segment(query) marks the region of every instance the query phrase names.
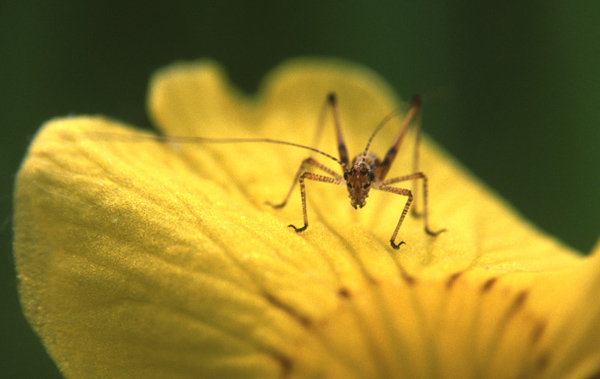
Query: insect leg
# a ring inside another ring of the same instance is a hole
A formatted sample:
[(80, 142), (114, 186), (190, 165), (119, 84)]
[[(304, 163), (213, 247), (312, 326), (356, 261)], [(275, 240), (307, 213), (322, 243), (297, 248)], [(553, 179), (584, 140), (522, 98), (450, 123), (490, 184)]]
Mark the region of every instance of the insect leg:
[(336, 129), (336, 135), (338, 146), (339, 155), (341, 162), (345, 165), (349, 165), (349, 159), (347, 150), (343, 136), (341, 126), (337, 102), (337, 98), (334, 92), (328, 94), (327, 100), (332, 110), (335, 125)]
[(308, 222), (306, 202), (306, 198), (304, 180), (307, 179), (322, 182), (340, 185), (342, 184), (342, 178), (330, 177), (309, 172), (305, 172), (300, 175), (299, 182), (300, 186), (301, 196), (303, 215), (303, 219), (304, 223), (303, 227), (298, 228), (291, 224), (287, 227), (292, 227), (296, 232), (300, 232), (305, 231), (308, 226)]
[(325, 124), (325, 120), (330, 107), (330, 94), (327, 95), (320, 112), (317, 124), (317, 127), (314, 134), (312, 143), (309, 145), (317, 149), (320, 142), (322, 135), (323, 128)]
[[(412, 172), (416, 173), (420, 172), (418, 167), (419, 155), (419, 150), (421, 119), (420, 107), (415, 117), (415, 135), (414, 139), (413, 160), (413, 167)], [(420, 213), (417, 208), (417, 204), (413, 205), (411, 211), (413, 216), (419, 217), (423, 214), (426, 219), (427, 215), (427, 184), (427, 178), (423, 174), (423, 180), (424, 192), (423, 196), (424, 202), (423, 208), (424, 207), (423, 213)], [(412, 189), (419, 199), (417, 192), (417, 182), (418, 178), (414, 178), (413, 181)], [(421, 101), (419, 97), (419, 108)], [(425, 222), (427, 226), (427, 221), (425, 221)]]
[(287, 203), (295, 187), (296, 183), (298, 183), (301, 176), (306, 170), (306, 166), (310, 165), (319, 169), (327, 173), (333, 177), (338, 181), (341, 182), (342, 178), (340, 175), (328, 167), (322, 164), (311, 157), (310, 157), (303, 160), (295, 176), (291, 186), (284, 199), (281, 203), (275, 204), (268, 201), (266, 203), (276, 209), (284, 207)]
[(404, 241), (400, 241), (400, 243), (396, 244), (395, 241), (403, 221), (413, 200), (413, 196), (411, 190), (403, 188), (389, 186), (387, 185), (380, 185), (378, 189), (384, 191), (400, 195), (407, 196), (408, 198), (404, 207), (401, 215), (397, 225), (390, 239), (390, 241), (392, 248), (397, 249), (403, 244), (405, 244)]
[(396, 188), (388, 185), (404, 181), (413, 180), (413, 184), (419, 179), (423, 179), (423, 208), (424, 224), (424, 228), (427, 234), (435, 236), (447, 229), (441, 229), (436, 231), (432, 231), (429, 227), (428, 220), (428, 185), (427, 176), (421, 172), (417, 172), (412, 174), (398, 177), (386, 180), (382, 182), (380, 189), (387, 191), (389, 190), (381, 188), (381, 187), (390, 188)]
[[(324, 122), (326, 111), (328, 107), (331, 109), (333, 115), (336, 132), (340, 161), (343, 167), (344, 166), (348, 165), (349, 161), (347, 150), (343, 137), (337, 102), (337, 98), (334, 92), (330, 92), (327, 96), (327, 98), (320, 115), (316, 132), (314, 138), (313, 145), (318, 142)], [(278, 204), (267, 202), (268, 205), (270, 205), (274, 208), (281, 208), (286, 205), (297, 182), (304, 171), (307, 165), (311, 165), (327, 173), (335, 178), (339, 182), (341, 182), (342, 178), (341, 176), (332, 170), (318, 162), (312, 158), (307, 158), (302, 163), (287, 194), (282, 202)]]
[[(420, 113), (421, 104), (421, 100), (420, 96), (416, 95), (411, 99), (410, 107), (407, 113), (403, 124), (396, 138), (386, 154), (379, 168), (378, 179), (383, 181), (389, 171), (398, 151), (404, 136), (413, 118)], [(417, 123), (417, 128), (420, 126)]]

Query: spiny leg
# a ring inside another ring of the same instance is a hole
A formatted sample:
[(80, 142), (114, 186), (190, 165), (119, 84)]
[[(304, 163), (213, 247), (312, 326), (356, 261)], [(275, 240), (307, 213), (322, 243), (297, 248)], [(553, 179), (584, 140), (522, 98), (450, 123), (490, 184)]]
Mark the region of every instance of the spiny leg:
[(328, 94), (327, 99), (332, 111), (335, 125), (336, 129), (336, 135), (339, 155), (341, 162), (345, 165), (349, 165), (349, 159), (347, 149), (343, 137), (337, 102), (337, 98), (334, 92)]
[(330, 92), (327, 96), (322, 108), (313, 140), (312, 146), (316, 148), (317, 147), (321, 137), (326, 115), (328, 110), (331, 110), (336, 130), (336, 136), (340, 161), (346, 165), (349, 163), (349, 159), (347, 150), (343, 136), (337, 101), (337, 97), (334, 92)]
[(404, 136), (413, 118), (420, 113), (421, 103), (421, 97), (415, 94), (412, 99), (403, 124), (396, 138), (386, 154), (378, 169), (377, 175), (379, 180), (383, 181), (387, 175), (394, 161)]
[(304, 224), (302, 228), (298, 228), (291, 224), (287, 227), (292, 227), (297, 233), (304, 231), (308, 226), (308, 222), (306, 202), (306, 198), (304, 180), (305, 179), (334, 184), (341, 185), (342, 181), (341, 177), (339, 178), (334, 177), (330, 177), (309, 172), (305, 172), (300, 176), (299, 180), (301, 196), (303, 214), (303, 218)]
[(400, 246), (406, 242), (400, 240), (400, 243), (396, 244), (395, 241), (403, 221), (413, 200), (413, 196), (411, 190), (403, 188), (387, 186), (388, 185), (380, 185), (378, 189), (384, 191), (405, 196), (408, 197), (397, 225), (390, 239), (391, 247), (398, 250)]
[[(430, 230), (428, 222), (428, 181), (427, 177), (424, 173), (420, 172), (415, 172), (415, 173), (386, 180), (381, 183), (381, 187), (392, 188), (397, 188), (388, 186), (392, 184), (404, 181), (413, 180), (413, 184), (419, 179), (423, 179), (423, 207), (424, 225), (424, 229), (426, 233), (432, 236), (435, 236), (447, 230), (445, 228), (436, 231)], [(392, 192), (387, 190), (380, 187), (380, 189), (385, 191)]]
[(281, 203), (277, 204), (267, 201), (266, 203), (276, 209), (284, 207), (287, 203), (294, 189), (296, 184), (299, 180), (302, 174), (305, 172), (306, 166), (310, 165), (319, 169), (329, 174), (333, 177), (338, 181), (342, 181), (342, 177), (337, 173), (328, 167), (322, 164), (311, 157), (310, 157), (303, 160), (295, 176), (291, 186), (284, 199)]
[[(415, 135), (414, 139), (413, 160), (413, 167), (412, 172), (415, 173), (420, 172), (418, 167), (419, 157), (420, 136), (421, 120), (421, 101), (420, 96), (418, 99), (419, 107), (416, 113), (415, 120)], [(424, 201), (425, 201), (423, 213), (420, 213), (417, 208), (417, 204), (414, 204), (411, 210), (413, 216), (418, 217), (422, 216), (424, 212), (426, 215), (426, 203), (427, 195), (425, 191), (424, 196)], [(418, 197), (417, 190), (417, 182), (418, 178), (414, 178), (413, 183), (412, 189)], [(425, 176), (424, 181), (424, 186), (426, 189), (426, 178)]]
[[(340, 160), (344, 167), (349, 161), (348, 155), (342, 132), (337, 102), (337, 98), (334, 92), (330, 92), (327, 96), (326, 101), (322, 109), (319, 119), (316, 133), (315, 134), (313, 144), (317, 143), (320, 137), (322, 128), (324, 123), (325, 115), (327, 108), (331, 109), (336, 130), (336, 135)], [(301, 174), (304, 172), (307, 165), (311, 165), (327, 173), (335, 178), (338, 182), (342, 182), (342, 177), (337, 173), (313, 159), (309, 157), (303, 161), (286, 196), (280, 204), (266, 203), (274, 208), (281, 208), (286, 205), (296, 184), (299, 180)]]
[(317, 148), (320, 142), (324, 125), (325, 123), (326, 116), (330, 106), (329, 95), (328, 95), (323, 103), (319, 116), (317, 123), (317, 127), (313, 136), (312, 142), (310, 146)]

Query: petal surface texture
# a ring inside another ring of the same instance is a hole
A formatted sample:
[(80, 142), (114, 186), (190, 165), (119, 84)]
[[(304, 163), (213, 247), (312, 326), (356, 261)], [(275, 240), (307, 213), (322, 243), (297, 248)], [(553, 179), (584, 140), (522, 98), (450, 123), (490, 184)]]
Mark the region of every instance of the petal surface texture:
[[(532, 226), (426, 137), (422, 138), (419, 167), (429, 178), (429, 221), (433, 229), (448, 228), (435, 238), (423, 232), (423, 218), (407, 216), (397, 238), (407, 243), (395, 251), (388, 244), (407, 197), (372, 190), (364, 209), (352, 209), (345, 187), (306, 181), (309, 228), (299, 235), (286, 225), (303, 225), (299, 189), (295, 189), (286, 208), (274, 209), (265, 203), (283, 200), (303, 159), (312, 154), (306, 150), (277, 144), (156, 142), (147, 133), (102, 116), (65, 118), (50, 121), (39, 131), (18, 174), (15, 196), (15, 255), (23, 311), (65, 376), (72, 378), (507, 378), (582, 378), (597, 374), (600, 367), (600, 249), (585, 258)], [(385, 82), (367, 69), (340, 61), (301, 59), (284, 64), (267, 76), (257, 97), (244, 96), (229, 83), (221, 67), (210, 61), (176, 64), (159, 71), (152, 79), (148, 103), (155, 124), (167, 135), (225, 138), (272, 138), (310, 146), (327, 93), (336, 91), (343, 131), (350, 153), (361, 153), (371, 133), (387, 114), (402, 104)], [(388, 178), (411, 173), (414, 133), (408, 133)], [(402, 117), (391, 120), (373, 140), (372, 150), (382, 158), (400, 129)], [(318, 148), (338, 156), (333, 123), (328, 113)], [(340, 173), (338, 163), (313, 153), (314, 158)], [(420, 186), (413, 205), (422, 210)], [(397, 184), (411, 189), (411, 182)]]

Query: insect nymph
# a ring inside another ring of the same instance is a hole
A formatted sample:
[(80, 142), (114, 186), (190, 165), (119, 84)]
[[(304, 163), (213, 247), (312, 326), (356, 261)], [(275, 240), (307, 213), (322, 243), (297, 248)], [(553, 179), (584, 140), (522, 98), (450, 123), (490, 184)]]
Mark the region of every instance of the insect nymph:
[[(359, 154), (350, 162), (342, 132), (337, 103), (337, 99), (335, 93), (330, 93), (327, 97), (327, 104), (332, 110), (335, 125), (339, 155), (339, 159), (312, 148), (308, 148), (334, 160), (340, 164), (343, 174), (339, 174), (310, 157), (303, 161), (296, 175), (293, 183), (284, 200), (279, 204), (269, 204), (275, 208), (279, 208), (286, 205), (297, 182), (300, 186), (304, 225), (299, 227), (289, 224), (297, 233), (306, 230), (309, 224), (307, 215), (305, 179), (339, 185), (346, 185), (352, 206), (356, 209), (364, 207), (368, 196), (371, 189), (379, 190), (405, 196), (407, 200), (395, 229), (390, 239), (390, 245), (397, 250), (404, 242), (395, 243), (400, 228), (413, 200), (413, 195), (410, 189), (391, 186), (396, 183), (421, 179), (423, 183), (423, 208), (424, 228), (426, 233), (435, 237), (446, 229), (432, 231), (428, 224), (428, 195), (427, 178), (424, 173), (417, 171), (420, 108), (421, 100), (419, 96), (414, 96), (411, 101), (410, 106), (400, 131), (382, 161), (368, 149), (375, 135), (395, 113), (389, 114), (377, 127), (369, 139), (363, 152)], [(413, 118), (417, 118), (416, 127), (416, 142), (413, 166), (413, 173), (389, 179), (386, 178), (408, 128)], [(324, 172), (329, 175), (317, 174), (306, 170), (307, 166), (311, 166)]]
[[(396, 183), (413, 181), (413, 190), (417, 180), (422, 180), (423, 188), (423, 209), (424, 229), (427, 234), (435, 236), (446, 229), (434, 231), (429, 228), (428, 221), (428, 193), (427, 178), (424, 173), (418, 170), (418, 147), (419, 137), (421, 100), (419, 96), (413, 97), (399, 132), (382, 161), (369, 150), (372, 140), (378, 132), (397, 112), (390, 113), (379, 124), (371, 135), (363, 152), (359, 154), (350, 162), (341, 128), (336, 95), (332, 92), (327, 95), (324, 111), (330, 109), (333, 114), (339, 155), (339, 159), (316, 148), (290, 142), (266, 138), (219, 138), (172, 136), (157, 136), (149, 137), (118, 135), (110, 138), (121, 137), (123, 141), (141, 140), (150, 140), (163, 142), (190, 143), (268, 143), (292, 146), (312, 151), (328, 158), (336, 162), (341, 166), (342, 174), (338, 173), (311, 157), (303, 160), (291, 186), (284, 199), (280, 204), (267, 203), (275, 208), (285, 207), (296, 185), (299, 184), (300, 188), (304, 223), (302, 227), (297, 227), (291, 224), (289, 226), (299, 233), (305, 231), (309, 225), (307, 212), (305, 180), (308, 180), (346, 186), (348, 191), (351, 204), (355, 209), (364, 207), (368, 196), (371, 189), (383, 191), (408, 197), (398, 222), (390, 238), (390, 245), (397, 250), (404, 242), (395, 243), (402, 224), (413, 200), (413, 191), (406, 188), (391, 186)], [(413, 119), (416, 119), (415, 134), (415, 147), (413, 159), (413, 173), (406, 175), (385, 179), (394, 161), (402, 141)], [(309, 167), (317, 169), (328, 175), (319, 174), (305, 170)], [(322, 112), (319, 126), (322, 126), (324, 112)]]

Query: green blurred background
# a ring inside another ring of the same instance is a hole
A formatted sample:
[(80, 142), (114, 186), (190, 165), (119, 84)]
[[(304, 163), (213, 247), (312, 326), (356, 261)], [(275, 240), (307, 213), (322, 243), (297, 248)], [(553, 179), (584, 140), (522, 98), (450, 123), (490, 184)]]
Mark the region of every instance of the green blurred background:
[(257, 2), (241, 1), (156, 3), (131, 1), (84, 2), (80, 1), (3, 1), (0, 6), (0, 122), (1, 128), (0, 257), (0, 376), (14, 378), (59, 377), (58, 371), (21, 315), (17, 298), (11, 245), (12, 231), (11, 216), (13, 179), (32, 135), (46, 119), (69, 114), (104, 114), (140, 126), (151, 126), (144, 107), (148, 77), (155, 70), (176, 60), (214, 57), (226, 67), (233, 81), (248, 93), (254, 92), (261, 77), (271, 68), (287, 58), (302, 55), (335, 56), (366, 64), (387, 79), (405, 99), (416, 92), (424, 95), (424, 130), (537, 225), (579, 250), (587, 253), (600, 235), (600, 201), (595, 193), (600, 187), (600, 27), (600, 9), (595, 2), (547, 0), (497, 2), (424, 0), (420, 1), (375, 1), (353, 2), (314, 0), (298, 2)]

